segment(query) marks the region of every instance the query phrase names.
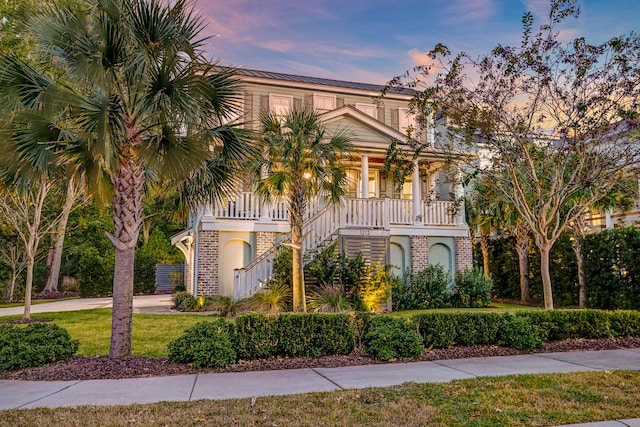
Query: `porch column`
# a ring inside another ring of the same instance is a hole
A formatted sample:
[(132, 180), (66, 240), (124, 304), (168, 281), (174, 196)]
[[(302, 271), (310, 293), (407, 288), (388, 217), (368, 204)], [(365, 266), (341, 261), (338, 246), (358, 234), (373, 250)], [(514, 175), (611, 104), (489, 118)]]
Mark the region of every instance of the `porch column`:
[(361, 174), (362, 180), (361, 193), (361, 197), (367, 199), (369, 198), (369, 173), (368, 156), (363, 155), (361, 159)]
[(462, 173), (458, 172), (456, 181), (456, 200), (459, 204), (456, 221), (456, 225), (462, 225), (466, 224), (465, 216), (464, 193), (464, 189)]
[(413, 163), (412, 186), (412, 193), (414, 216), (414, 224), (419, 225), (423, 223), (422, 203), (419, 170), (418, 160), (414, 160)]
[[(271, 204), (268, 200), (260, 201), (260, 214), (259, 221), (271, 221)], [(268, 176), (268, 172), (266, 166), (263, 166), (261, 170), (261, 179), (266, 179)]]
[(612, 217), (613, 212), (610, 208), (605, 211), (605, 227), (608, 231), (609, 230), (614, 228), (613, 218)]

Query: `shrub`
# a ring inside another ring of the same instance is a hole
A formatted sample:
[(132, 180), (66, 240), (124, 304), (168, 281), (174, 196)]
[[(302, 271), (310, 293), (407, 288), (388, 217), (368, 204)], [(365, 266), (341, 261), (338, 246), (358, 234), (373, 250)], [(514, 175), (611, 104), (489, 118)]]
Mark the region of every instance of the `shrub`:
[(504, 316), (500, 325), (498, 334), (499, 338), (499, 345), (529, 351), (535, 348), (539, 348), (543, 346), (543, 341), (538, 326), (532, 324), (528, 318), (524, 317), (519, 317), (508, 314)]
[(279, 336), (277, 331), (276, 316), (261, 314), (244, 314), (236, 318), (237, 336), (237, 349), (238, 359), (247, 360), (265, 359), (278, 355), (278, 340)]
[(376, 316), (371, 319), (368, 331), (365, 335), (365, 342), (364, 347), (367, 354), (376, 359), (384, 361), (388, 361), (397, 357), (416, 357), (421, 355), (424, 350), (422, 340), (414, 323), (401, 318), (397, 318), (385, 316)]
[(609, 312), (610, 328), (611, 332), (614, 337), (621, 337), (640, 336), (640, 313), (637, 311), (621, 311)]
[(271, 280), (267, 287), (262, 289), (255, 294), (243, 301), (243, 306), (252, 311), (270, 313), (277, 313), (289, 310), (292, 304), (292, 289), (289, 284)]
[(409, 271), (405, 273), (401, 281), (397, 282), (392, 291), (392, 299), (394, 310), (400, 310), (430, 308), (440, 308), (448, 306), (449, 296), (447, 289), (449, 282), (449, 277), (441, 265), (429, 266), (418, 272), (414, 273)]
[(114, 254), (110, 251), (106, 253), (100, 253), (98, 249), (93, 247), (88, 247), (83, 252), (78, 263), (78, 290), (81, 297), (108, 296), (112, 294), (113, 280), (113, 276)]
[(354, 350), (355, 344), (354, 335), (350, 316), (346, 314), (292, 314), (288, 313), (280, 315), (277, 319), (277, 330), (279, 334), (279, 355), (295, 357), (316, 357), (324, 355), (334, 355), (349, 354)]
[(447, 348), (455, 345), (464, 346), (496, 344), (498, 331), (502, 316), (496, 313), (422, 313), (412, 317), (417, 324), (425, 346), (431, 346), (435, 348)]
[(482, 270), (475, 268), (456, 272), (455, 277), (455, 282), (453, 294), (451, 297), (452, 306), (457, 307), (473, 308), (486, 307), (491, 303), (490, 294), (492, 287), (492, 280), (484, 277)]
[(552, 341), (573, 338), (604, 338), (612, 336), (610, 325), (610, 312), (595, 310), (555, 310), (553, 311), (535, 311), (523, 313), (518, 313), (519, 316), (527, 317), (531, 322), (539, 327), (541, 335), (544, 341)]
[(237, 330), (237, 350), (239, 359), (250, 360), (289, 356), (296, 357), (315, 357), (323, 355), (346, 354), (352, 352), (355, 346), (354, 329), (354, 322), (349, 314), (319, 314), (282, 314), (278, 316), (261, 314), (248, 314), (239, 316), (236, 320)]
[(182, 336), (170, 342), (168, 346), (168, 357), (170, 361), (180, 363), (190, 363), (195, 367), (223, 367), (236, 362), (237, 358), (235, 348), (236, 330), (234, 325), (222, 319), (215, 319), (214, 321), (208, 322), (201, 322), (187, 329)]
[(79, 346), (79, 342), (70, 338), (68, 331), (55, 324), (35, 323), (24, 327), (20, 327), (8, 325), (0, 326), (0, 371), (39, 366), (68, 358), (75, 354)]
[(187, 312), (196, 311), (197, 306), (199, 301), (191, 294), (186, 292), (176, 292), (172, 297), (175, 309), (179, 311), (185, 311)]
[(344, 312), (351, 310), (351, 306), (341, 287), (336, 285), (323, 285), (319, 288), (311, 291), (308, 300), (308, 307), (311, 312), (331, 312), (333, 313)]

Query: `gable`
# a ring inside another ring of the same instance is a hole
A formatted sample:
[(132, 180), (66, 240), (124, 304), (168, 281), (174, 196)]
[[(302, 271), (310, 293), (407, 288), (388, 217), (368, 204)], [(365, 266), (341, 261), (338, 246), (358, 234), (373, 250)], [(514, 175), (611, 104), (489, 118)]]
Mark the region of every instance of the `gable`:
[(327, 130), (331, 133), (342, 130), (348, 131), (356, 145), (366, 145), (366, 143), (381, 143), (388, 144), (392, 139), (405, 140), (405, 135), (370, 116), (350, 106), (344, 106), (324, 114), (323, 119), (324, 124)]

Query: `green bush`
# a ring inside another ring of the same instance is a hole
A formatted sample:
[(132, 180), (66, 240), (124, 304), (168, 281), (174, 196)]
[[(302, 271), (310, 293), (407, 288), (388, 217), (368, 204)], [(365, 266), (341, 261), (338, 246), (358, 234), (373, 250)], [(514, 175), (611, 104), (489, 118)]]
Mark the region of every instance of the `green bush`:
[(476, 268), (456, 272), (454, 289), (451, 299), (453, 307), (473, 308), (486, 307), (491, 303), (490, 295), (492, 287), (492, 280), (484, 277), (482, 270)]
[(110, 251), (102, 254), (97, 248), (89, 247), (85, 249), (80, 258), (78, 268), (78, 290), (81, 297), (109, 296), (112, 294), (113, 282), (114, 253)]
[(516, 348), (516, 349), (530, 351), (535, 348), (539, 348), (543, 347), (543, 341), (538, 327), (530, 322), (528, 318), (510, 315), (506, 314), (503, 318), (499, 328), (498, 337), (499, 337), (498, 344), (501, 346)]
[(539, 327), (542, 338), (546, 341), (552, 341), (573, 338), (583, 338), (587, 339), (612, 337), (612, 333), (610, 325), (612, 312), (598, 310), (556, 310), (552, 311), (535, 311), (523, 313), (517, 315), (529, 318), (531, 322)]
[(447, 348), (453, 346), (464, 346), (496, 344), (498, 331), (502, 315), (495, 313), (421, 313), (412, 318), (417, 324), (425, 346), (436, 348)]
[(190, 293), (184, 292), (176, 292), (172, 297), (175, 309), (179, 311), (188, 312), (196, 311), (198, 306), (198, 299)]
[(386, 361), (399, 357), (418, 357), (423, 353), (424, 349), (421, 338), (419, 334), (415, 323), (404, 319), (386, 316), (376, 316), (371, 319), (368, 330), (365, 335), (364, 342), (364, 348), (366, 353), (372, 357), (379, 360)]
[(640, 336), (640, 313), (636, 311), (619, 310), (614, 312), (609, 313), (610, 326), (611, 334), (615, 337), (621, 337)]
[(401, 281), (396, 283), (392, 291), (392, 302), (394, 310), (400, 310), (447, 307), (449, 303), (449, 296), (447, 289), (449, 282), (449, 276), (441, 265), (429, 266), (418, 272), (414, 273), (410, 271), (406, 272)]
[(325, 355), (338, 355), (351, 353), (355, 346), (354, 334), (350, 316), (346, 314), (324, 314), (320, 313), (308, 314), (296, 314), (288, 313), (279, 315), (277, 322), (277, 329), (280, 334), (280, 346), (279, 351), (281, 356), (302, 357), (315, 357)]
[(273, 357), (315, 357), (323, 355), (348, 354), (353, 351), (355, 346), (354, 329), (354, 322), (349, 314), (292, 314), (288, 313), (277, 316), (260, 314), (249, 314), (238, 316), (236, 322), (238, 333), (238, 358), (246, 360), (263, 359)]
[(79, 346), (79, 342), (70, 338), (68, 331), (52, 323), (33, 323), (25, 327), (21, 327), (8, 325), (0, 326), (0, 371), (40, 366), (57, 361), (67, 359), (75, 354)]
[(585, 271), (587, 286), (588, 303), (591, 308), (612, 309), (640, 309), (640, 265), (637, 261), (640, 257), (640, 230), (632, 228), (618, 228), (588, 235), (584, 239)]
[(190, 363), (195, 367), (224, 367), (236, 362), (237, 358), (235, 347), (236, 329), (234, 325), (222, 319), (216, 319), (213, 321), (199, 323), (187, 329), (182, 336), (170, 342), (168, 346), (168, 357), (170, 361), (180, 363)]

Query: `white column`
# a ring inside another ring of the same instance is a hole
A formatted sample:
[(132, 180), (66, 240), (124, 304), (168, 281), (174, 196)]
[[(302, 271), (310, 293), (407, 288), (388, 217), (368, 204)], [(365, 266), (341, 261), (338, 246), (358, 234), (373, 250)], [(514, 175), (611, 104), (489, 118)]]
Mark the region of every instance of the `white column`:
[(421, 191), (419, 171), (419, 166), (417, 160), (414, 160), (413, 163), (412, 186), (412, 193), (414, 216), (414, 224), (418, 225), (423, 223), (424, 219), (421, 207), (422, 203), (421, 196)]
[(613, 214), (612, 209), (607, 209), (605, 212), (605, 227), (607, 230), (615, 228), (614, 227), (614, 225), (612, 215)]
[(464, 193), (464, 186), (462, 180), (462, 173), (458, 172), (456, 181), (456, 200), (459, 204), (459, 207), (457, 215), (456, 223), (459, 225), (463, 225), (466, 223), (465, 218)]
[(367, 199), (369, 198), (369, 173), (368, 156), (363, 155), (361, 161), (361, 174), (362, 180), (361, 193), (361, 197)]

